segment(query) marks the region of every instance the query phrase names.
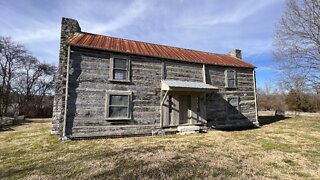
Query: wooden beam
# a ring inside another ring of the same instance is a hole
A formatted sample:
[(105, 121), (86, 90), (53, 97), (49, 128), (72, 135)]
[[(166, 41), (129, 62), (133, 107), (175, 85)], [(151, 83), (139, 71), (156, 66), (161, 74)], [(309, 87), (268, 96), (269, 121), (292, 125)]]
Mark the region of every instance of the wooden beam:
[(67, 109), (68, 93), (68, 89), (69, 77), (70, 55), (70, 45), (68, 45), (67, 56), (67, 68), (66, 75), (65, 96), (65, 105), (64, 109), (63, 128), (63, 136), (62, 138), (66, 139), (66, 129), (67, 113), (68, 107)]
[(206, 80), (206, 68), (204, 63), (202, 69), (203, 82), (206, 83), (207, 83)]
[[(163, 105), (162, 107), (161, 103), (160, 101), (160, 113), (159, 111), (160, 115), (160, 126), (162, 129), (163, 125), (163, 111), (162, 113), (163, 109)], [(162, 90), (160, 90), (160, 98), (162, 98), (162, 94), (163, 96)]]
[(160, 105), (162, 106), (166, 98), (169, 91), (167, 90), (164, 97), (163, 98)]
[(255, 106), (255, 110), (256, 116), (255, 114), (256, 120), (256, 122), (259, 127), (258, 114), (258, 108), (257, 99), (256, 84), (256, 73), (254, 68), (253, 70), (253, 79), (254, 83), (253, 81), (254, 85), (254, 92)]
[[(168, 91), (166, 91), (165, 95), (162, 100), (160, 104), (160, 127), (163, 127), (163, 111), (162, 113), (163, 109), (163, 104), (165, 100), (168, 93)], [(161, 89), (160, 96), (161, 98), (162, 96), (162, 92), (163, 92)]]

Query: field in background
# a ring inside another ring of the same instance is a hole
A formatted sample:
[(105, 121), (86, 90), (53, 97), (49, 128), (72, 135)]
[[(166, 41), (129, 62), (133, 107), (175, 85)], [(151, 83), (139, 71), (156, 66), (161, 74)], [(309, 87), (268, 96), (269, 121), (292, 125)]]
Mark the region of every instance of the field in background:
[(185, 136), (177, 135), (164, 136), (90, 140), (58, 142), (56, 136), (50, 135), (50, 121), (38, 120), (19, 126), (7, 131), (0, 131), (0, 179), (15, 179), (19, 178), (36, 179), (57, 179), (67, 178), (80, 179), (85, 178), (108, 179), (185, 179), (216, 178), (220, 179), (231, 178), (249, 179), (273, 178), (289, 179), (320, 178), (320, 118), (293, 118), (281, 119), (266, 116), (260, 118), (262, 127), (255, 129), (240, 131), (210, 131), (204, 134), (198, 134)]
[[(313, 113), (307, 112), (300, 112), (290, 111), (286, 111), (282, 113), (287, 117), (312, 117), (317, 118), (317, 116), (320, 120), (320, 112)], [(260, 111), (258, 112), (259, 116), (273, 116), (275, 115), (275, 111)]]

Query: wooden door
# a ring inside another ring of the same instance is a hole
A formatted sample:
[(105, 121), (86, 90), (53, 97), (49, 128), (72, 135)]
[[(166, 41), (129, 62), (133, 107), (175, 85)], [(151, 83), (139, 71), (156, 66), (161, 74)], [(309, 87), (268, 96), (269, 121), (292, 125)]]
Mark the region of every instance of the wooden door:
[(189, 95), (181, 95), (179, 98), (179, 124), (189, 124), (190, 122), (190, 118), (191, 102), (191, 96)]
[(190, 124), (194, 124), (199, 123), (199, 119), (200, 107), (199, 96), (191, 96), (191, 103), (190, 118)]
[(179, 124), (179, 114), (180, 116), (179, 110), (180, 104), (179, 100), (179, 96), (172, 95), (171, 97), (170, 106), (170, 126), (178, 126)]

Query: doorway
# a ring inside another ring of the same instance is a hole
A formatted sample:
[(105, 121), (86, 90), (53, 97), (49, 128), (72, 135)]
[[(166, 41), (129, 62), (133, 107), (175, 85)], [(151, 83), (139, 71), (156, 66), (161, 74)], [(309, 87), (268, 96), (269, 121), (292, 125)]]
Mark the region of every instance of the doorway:
[(191, 96), (189, 95), (180, 95), (179, 98), (179, 106), (180, 104), (179, 111), (179, 125), (183, 125), (190, 124), (191, 122), (191, 114), (192, 116), (191, 107)]
[(206, 122), (205, 115), (206, 111), (205, 103), (204, 105), (205, 100), (203, 97), (201, 100), (201, 95), (202, 94), (198, 93), (175, 92), (168, 95), (166, 100), (164, 102), (162, 108), (162, 117), (163, 127), (178, 126), (188, 125), (205, 124)]

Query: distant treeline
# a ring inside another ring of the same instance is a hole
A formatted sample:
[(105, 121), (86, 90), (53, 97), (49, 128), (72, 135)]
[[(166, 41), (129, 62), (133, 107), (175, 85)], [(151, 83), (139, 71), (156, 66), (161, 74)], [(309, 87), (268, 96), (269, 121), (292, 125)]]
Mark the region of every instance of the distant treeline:
[(320, 94), (307, 92), (302, 92), (298, 90), (291, 89), (290, 91), (286, 93), (282, 92), (283, 93), (277, 92), (271, 92), (271, 93), (263, 89), (258, 89), (257, 97), (258, 103), (258, 109), (262, 111), (268, 110), (281, 111), (286, 111), (311, 112), (320, 112)]

